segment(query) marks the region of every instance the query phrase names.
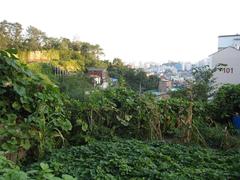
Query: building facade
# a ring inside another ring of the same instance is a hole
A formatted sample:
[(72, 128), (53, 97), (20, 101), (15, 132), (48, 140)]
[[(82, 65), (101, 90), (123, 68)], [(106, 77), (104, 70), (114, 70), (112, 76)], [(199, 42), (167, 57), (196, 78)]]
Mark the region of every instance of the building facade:
[(227, 84), (240, 84), (240, 50), (230, 46), (215, 53), (209, 56), (209, 59), (210, 57), (212, 64), (211, 62), (212, 67), (216, 67), (219, 64), (223, 64), (226, 66), (221, 66), (221, 68), (214, 73), (214, 77), (216, 80), (217, 85), (222, 86), (220, 85)]
[(219, 36), (218, 39), (218, 51), (222, 50), (228, 47), (233, 47), (237, 49), (240, 49), (240, 35), (238, 34), (234, 35), (227, 35)]
[(86, 69), (88, 70), (88, 76), (93, 79), (94, 86), (99, 85), (103, 88), (106, 88), (108, 85), (107, 79), (108, 75), (107, 74), (107, 70), (103, 68), (99, 68), (91, 67)]
[(172, 81), (170, 80), (165, 79), (161, 78), (161, 80), (159, 82), (159, 87), (158, 85), (159, 92), (164, 93), (168, 92), (172, 87)]

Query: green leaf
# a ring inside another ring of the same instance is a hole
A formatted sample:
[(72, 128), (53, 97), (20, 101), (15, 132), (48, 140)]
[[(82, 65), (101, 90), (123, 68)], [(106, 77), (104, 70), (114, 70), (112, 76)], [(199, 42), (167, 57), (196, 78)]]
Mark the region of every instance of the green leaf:
[(49, 165), (45, 163), (40, 163), (40, 166), (42, 170), (48, 170), (49, 169)]
[(69, 175), (65, 174), (62, 175), (63, 180), (77, 180), (77, 179)]
[(88, 124), (81, 119), (79, 119), (81, 118), (77, 119), (76, 124), (77, 122), (77, 125), (81, 126), (82, 131), (86, 132), (88, 129)]
[(5, 92), (6, 94), (6, 90), (2, 88), (0, 88), (0, 95), (4, 94)]
[(13, 124), (15, 124), (16, 123), (17, 115), (15, 114), (7, 114), (8, 123)]
[(17, 141), (15, 137), (12, 137), (11, 140), (9, 140), (1, 145), (2, 149), (3, 149), (10, 152), (16, 152), (18, 149)]
[(16, 100), (12, 105), (13, 108), (17, 110), (18, 110), (22, 107), (21, 106)]
[(23, 141), (22, 139), (20, 146), (21, 146), (26, 150), (28, 150), (31, 146), (30, 141), (28, 139), (24, 139)]
[(25, 87), (20, 86), (16, 84), (14, 84), (14, 90), (21, 96), (26, 96), (26, 91)]

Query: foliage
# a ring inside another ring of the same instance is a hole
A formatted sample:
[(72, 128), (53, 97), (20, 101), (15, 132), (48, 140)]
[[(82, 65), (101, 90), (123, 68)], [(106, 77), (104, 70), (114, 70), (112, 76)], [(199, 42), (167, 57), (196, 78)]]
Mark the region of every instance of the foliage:
[(27, 28), (25, 33), (23, 33), (23, 29), (21, 24), (17, 23), (11, 23), (5, 20), (0, 23), (0, 49), (14, 48), (21, 51), (17, 54), (19, 54), (20, 58), (27, 62), (31, 56), (29, 55), (37, 50), (41, 53), (38, 58), (39, 60), (44, 59), (50, 61), (56, 60), (56, 59), (61, 61), (59, 65), (66, 70), (71, 71), (84, 71), (88, 67), (93, 66), (98, 67), (102, 67), (106, 68), (108, 66), (108, 62), (100, 61), (100, 57), (104, 54), (102, 48), (97, 44), (93, 45), (89, 43), (85, 42), (77, 41), (72, 41), (66, 38), (59, 38), (47, 37), (46, 33), (35, 27), (31, 26)]
[(171, 98), (176, 98), (185, 99), (189, 99), (189, 95), (188, 91), (186, 87), (182, 87), (174, 91), (171, 91), (167, 94), (169, 94)]
[(85, 69), (85, 65), (83, 61), (77, 60), (69, 60), (65, 61), (59, 61), (58, 63), (58, 67), (60, 67), (65, 70), (69, 72), (83, 72)]
[(31, 150), (32, 155), (43, 156), (45, 151), (49, 151), (53, 148), (63, 143), (64, 143), (64, 133), (71, 129), (71, 124), (66, 118), (63, 109), (63, 104), (61, 96), (58, 89), (52, 85), (44, 82), (40, 77), (33, 74), (28, 70), (28, 68), (19, 61), (14, 54), (6, 51), (0, 51), (0, 94), (1, 98), (0, 103), (0, 127), (1, 125), (0, 134), (0, 150), (10, 153), (14, 153), (18, 154), (18, 152), (24, 150), (24, 151)]
[(48, 164), (44, 163), (39, 163), (41, 164), (37, 167), (32, 168), (28, 171), (26, 172), (20, 169), (19, 166), (18, 166), (11, 161), (7, 160), (4, 156), (0, 155), (0, 180), (25, 180), (29, 179), (36, 180), (72, 180), (76, 179), (71, 176), (66, 174), (62, 174), (62, 178), (57, 177), (52, 174), (53, 171), (49, 168)]
[(53, 85), (57, 84), (57, 78), (53, 73), (53, 69), (51, 68), (53, 68), (50, 64), (44, 63), (29, 63), (31, 64), (27, 64), (27, 66), (33, 73), (38, 75), (39, 76), (43, 79), (45, 83)]
[(212, 123), (202, 121), (198, 121), (196, 124), (196, 125), (201, 133), (202, 136), (204, 140), (209, 147), (221, 149), (239, 149), (240, 147), (240, 141), (239, 136), (234, 135), (236, 134), (232, 126), (231, 125), (225, 126), (224, 126), (213, 121), (210, 122)]
[(21, 24), (17, 23), (11, 23), (5, 20), (1, 22), (0, 23), (0, 49), (17, 48), (22, 48), (23, 39), (23, 35), (22, 33), (23, 29)]
[(24, 180), (28, 179), (28, 174), (23, 171), (21, 171), (19, 167), (11, 161), (6, 159), (6, 157), (4, 157), (1, 153), (0, 155), (0, 180), (15, 180), (13, 179), (20, 180)]
[(205, 66), (197, 67), (193, 68), (192, 73), (193, 77), (193, 81), (188, 81), (188, 85), (184, 87), (179, 90), (170, 93), (171, 97), (189, 99), (188, 94), (189, 89), (191, 89), (192, 97), (194, 101), (200, 101), (207, 102), (209, 98), (213, 96), (215, 92), (216, 84), (215, 86), (214, 72), (215, 72), (222, 66), (220, 63), (219, 65), (213, 68), (211, 68), (207, 65)]
[(74, 99), (76, 99), (83, 100), (85, 97), (85, 93), (90, 91), (93, 90), (93, 86), (91, 80), (83, 74), (81, 73), (77, 73), (79, 74), (74, 74), (62, 77), (58, 80), (60, 90), (65, 94), (70, 97)]
[(218, 92), (216, 94), (213, 99), (212, 106), (212, 115), (214, 120), (222, 123), (231, 122), (231, 120), (232, 116), (236, 113), (240, 113), (240, 85), (232, 85), (228, 84), (230, 85), (225, 85), (219, 88)]
[(220, 151), (218, 150), (206, 149), (194, 146), (186, 146), (156, 141), (156, 142), (144, 142), (133, 140), (117, 140), (110, 142), (100, 141), (92, 143), (83, 146), (73, 147), (67, 149), (63, 149), (54, 153), (44, 162), (49, 164), (49, 165), (56, 175), (67, 173), (80, 179), (239, 179), (240, 175), (239, 171), (240, 165), (240, 157), (239, 150), (226, 152)]
[(26, 31), (27, 32), (26, 35), (26, 39), (24, 41), (24, 46), (27, 50), (31, 50), (35, 51), (37, 50), (41, 50), (45, 43), (46, 35), (45, 33), (35, 27), (31, 26), (29, 26)]
[(148, 77), (144, 71), (135, 69), (128, 68), (127, 66), (123, 66), (121, 61), (119, 59), (115, 59), (115, 61), (111, 64), (110, 64), (108, 68), (109, 76), (113, 78), (117, 78), (119, 81), (120, 79), (123, 80), (125, 82), (127, 87), (130, 88), (135, 91), (144, 91), (148, 90), (157, 89), (158, 87), (159, 79), (156, 75), (152, 75)]
[(123, 67), (124, 65), (124, 64), (120, 58), (114, 58), (113, 60), (113, 64), (112, 62), (113, 66), (118, 67)]
[(99, 138), (109, 138), (114, 136), (138, 138), (149, 139), (161, 138), (161, 133), (159, 121), (159, 115), (157, 111), (156, 103), (153, 103), (154, 99), (150, 97), (145, 96), (141, 96), (133, 91), (122, 88), (115, 88), (102, 91), (95, 91), (83, 102), (76, 102), (75, 106), (69, 107), (75, 116), (71, 121), (74, 127), (73, 138), (82, 132), (84, 126), (86, 132), (94, 137)]
[(234, 137), (234, 133), (215, 123), (211, 119), (211, 106), (205, 102), (193, 102), (182, 99), (178, 99), (156, 100), (155, 97), (147, 95), (141, 95), (131, 90), (121, 87), (119, 88), (113, 88), (102, 91), (97, 90), (92, 92), (81, 99), (77, 100), (70, 99), (65, 105), (66, 112), (68, 111), (73, 128), (70, 134), (69, 141), (74, 145), (88, 142), (94, 139), (110, 139), (116, 136), (129, 139), (129, 138), (133, 138), (145, 140), (156, 139), (170, 139), (171, 141), (183, 143), (193, 143), (212, 147), (225, 148), (240, 147), (240, 142)]
[(208, 66), (205, 66), (193, 68), (192, 72), (194, 79), (193, 86), (192, 84), (193, 94), (193, 98), (194, 100), (203, 101), (207, 101), (209, 97), (211, 97), (213, 92), (215, 88), (214, 85), (215, 80), (213, 77), (215, 71), (216, 73), (217, 67), (212, 69), (207, 65)]
[(36, 62), (37, 61), (41, 61), (43, 59), (45, 63), (47, 61), (48, 63), (53, 61), (60, 60), (59, 50), (56, 50), (52, 49), (50, 50), (33, 51), (27, 50), (18, 50), (18, 52), (17, 54), (19, 58), (23, 62), (27, 64), (28, 63)]

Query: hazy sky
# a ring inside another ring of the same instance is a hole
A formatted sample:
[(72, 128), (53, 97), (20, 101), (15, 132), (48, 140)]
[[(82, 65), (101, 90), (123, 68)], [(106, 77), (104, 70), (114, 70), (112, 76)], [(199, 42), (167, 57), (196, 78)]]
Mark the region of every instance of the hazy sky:
[(0, 16), (0, 21), (5, 20), (12, 22), (19, 22), (25, 27), (32, 25), (47, 33), (48, 36), (73, 38), (77, 38), (82, 41), (86, 41), (95, 44), (99, 44), (104, 50), (106, 59), (112, 59), (116, 57), (122, 58), (126, 62), (148, 62), (153, 61), (161, 63), (170, 60), (195, 62), (204, 58), (217, 50), (217, 39), (218, 35), (233, 34), (240, 33), (240, 25), (239, 14), (240, 0), (3, 0), (1, 3)]

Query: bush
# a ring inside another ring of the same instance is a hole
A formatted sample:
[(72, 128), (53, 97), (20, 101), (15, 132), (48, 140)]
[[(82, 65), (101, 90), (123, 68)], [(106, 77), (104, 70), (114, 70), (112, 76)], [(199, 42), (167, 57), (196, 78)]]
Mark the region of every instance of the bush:
[(30, 70), (33, 73), (39, 76), (41, 76), (39, 77), (45, 81), (43, 82), (49, 83), (47, 84), (52, 84), (52, 85), (56, 84), (57, 80), (57, 77), (53, 74), (53, 70), (51, 65), (46, 63), (29, 63), (31, 64), (27, 64), (27, 66)]
[(214, 97), (212, 104), (212, 115), (213, 119), (217, 122), (224, 123), (232, 122), (231, 121), (232, 116), (236, 113), (240, 113), (240, 86), (239, 84), (237, 85), (225, 85), (221, 87), (220, 87), (218, 91)]
[(128, 90), (124, 88), (113, 88), (102, 91), (97, 90), (93, 92), (86, 98), (84, 102), (76, 102), (74, 107), (71, 105), (67, 107), (71, 112), (72, 116), (73, 115), (71, 120), (73, 124), (75, 130), (73, 134), (75, 136), (83, 131), (88, 132), (88, 134), (96, 138), (107, 138), (115, 136), (135, 138), (146, 139), (156, 139), (161, 138), (161, 132), (160, 127), (159, 114), (157, 111), (157, 106), (153, 98), (145, 96), (140, 95), (131, 90)]
[[(208, 122), (208, 107), (206, 103), (202, 102), (196, 102), (192, 103), (192, 110), (190, 107), (190, 102), (183, 99), (178, 99), (158, 100), (152, 96), (148, 95), (141, 95), (131, 90), (121, 87), (119, 88), (113, 88), (102, 91), (95, 91), (85, 98), (85, 101), (81, 101), (70, 99), (65, 105), (65, 109), (69, 111), (71, 122), (73, 126), (70, 137), (72, 143), (76, 145), (77, 144), (92, 140), (92, 138), (101, 139), (110, 139), (116, 136), (124, 138), (135, 138), (144, 140), (168, 138), (177, 138), (184, 141), (187, 139), (186, 134), (190, 134), (188, 136), (189, 140), (195, 142), (206, 145), (206, 143), (203, 136), (199, 130), (199, 122), (204, 121), (206, 126)], [(190, 124), (186, 123), (187, 120), (191, 120)]]
[(44, 82), (40, 77), (33, 74), (29, 71), (27, 67), (20, 62), (15, 55), (5, 51), (0, 51), (0, 113), (0, 150), (5, 152), (12, 156), (12, 153), (17, 155), (21, 154), (21, 156), (27, 151), (32, 152), (31, 156), (37, 156), (41, 157), (45, 152), (50, 150), (64, 142), (64, 134), (71, 129), (71, 123), (66, 119), (63, 108), (63, 103), (61, 95), (57, 87)]
[(61, 78), (59, 81), (59, 87), (63, 93), (70, 97), (74, 99), (83, 100), (85, 99), (85, 92), (93, 90), (93, 86), (90, 78), (86, 77), (84, 74), (80, 73), (76, 74), (74, 74), (66, 76), (61, 77)]

